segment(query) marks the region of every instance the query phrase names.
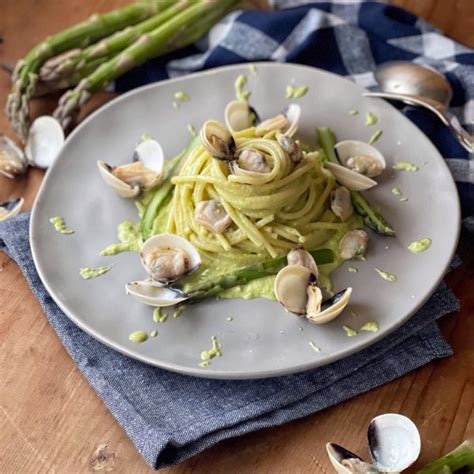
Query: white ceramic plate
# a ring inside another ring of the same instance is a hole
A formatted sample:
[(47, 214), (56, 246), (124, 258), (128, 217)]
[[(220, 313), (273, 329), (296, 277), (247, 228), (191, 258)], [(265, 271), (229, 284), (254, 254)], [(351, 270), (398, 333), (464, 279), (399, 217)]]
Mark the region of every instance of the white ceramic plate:
[[(459, 205), (456, 189), (445, 162), (431, 143), (411, 122), (385, 101), (361, 97), (362, 89), (341, 77), (316, 69), (298, 65), (257, 63), (257, 75), (252, 75), (247, 65), (227, 67), (143, 87), (122, 96), (103, 107), (80, 125), (68, 139), (56, 163), (48, 173), (37, 199), (32, 218), (31, 240), (34, 259), (41, 278), (56, 303), (82, 329), (108, 346), (141, 361), (174, 371), (204, 377), (236, 379), (267, 377), (298, 372), (324, 365), (354, 353), (382, 338), (406, 321), (436, 289), (453, 255), (459, 232)], [(99, 251), (116, 240), (116, 227), (123, 219), (138, 220), (133, 201), (121, 199), (103, 184), (95, 166), (98, 159), (116, 165), (128, 162), (139, 137), (147, 131), (161, 142), (167, 156), (172, 157), (182, 150), (190, 138), (186, 124), (193, 124), (197, 130), (209, 117), (223, 121), (224, 106), (234, 98), (234, 81), (239, 74), (247, 75), (252, 104), (263, 118), (276, 114), (290, 102), (285, 96), (286, 86), (292, 82), (309, 85), (309, 93), (296, 101), (302, 106), (301, 135), (314, 145), (316, 126), (331, 126), (339, 139), (367, 140), (379, 127), (384, 133), (376, 144), (387, 159), (388, 169), (378, 186), (366, 194), (379, 207), (398, 233), (396, 237), (388, 238), (372, 235), (366, 262), (349, 263), (359, 268), (359, 273), (349, 273), (346, 264), (334, 274), (335, 289), (354, 287), (351, 305), (338, 319), (324, 326), (314, 326), (295, 316), (284, 312), (278, 304), (263, 299), (251, 300), (208, 301), (189, 307), (183, 316), (157, 325), (152, 320), (152, 309), (125, 295), (124, 283), (144, 277), (137, 254), (128, 253), (113, 257), (99, 257)], [(217, 335), (224, 353), (205, 369), (199, 366), (201, 351), (210, 348), (212, 335)], [(79, 267), (107, 265), (114, 262), (113, 270), (102, 277), (86, 281), (79, 276)], [(378, 321), (380, 329), (378, 333), (362, 332), (350, 339), (341, 328), (345, 323), (357, 329), (368, 320)], [(67, 237), (56, 233), (48, 220), (56, 214), (65, 217), (68, 226), (77, 232)], [(149, 331), (157, 328), (159, 335), (140, 345), (128, 341), (129, 334), (137, 329)], [(408, 243), (426, 237), (433, 238), (431, 249), (419, 255), (407, 251)], [(396, 160), (410, 161), (421, 167), (417, 173), (393, 171), (392, 166)], [(184, 90), (191, 98), (176, 109), (172, 107), (174, 92)], [(385, 282), (374, 270), (376, 266), (399, 276), (396, 283)], [(369, 110), (379, 117), (378, 125), (370, 127), (365, 126), (365, 115)], [(390, 191), (398, 186), (410, 200), (404, 204)], [(311, 340), (322, 350), (318, 354), (308, 344)], [(359, 116), (349, 116), (350, 109), (359, 109)]]

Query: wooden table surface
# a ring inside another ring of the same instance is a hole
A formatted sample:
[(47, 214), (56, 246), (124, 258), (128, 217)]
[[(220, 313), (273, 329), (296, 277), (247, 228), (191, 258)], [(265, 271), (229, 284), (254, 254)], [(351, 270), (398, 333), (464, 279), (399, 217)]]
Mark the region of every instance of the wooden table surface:
[[(0, 253), (0, 473), (28, 473), (47, 472), (70, 473), (97, 471), (140, 473), (151, 471), (124, 432), (72, 362), (47, 321), (15, 263)], [(474, 266), (469, 262), (472, 248), (461, 252), (466, 256), (464, 265), (448, 277), (448, 283), (461, 301), (461, 313), (447, 317), (440, 323), (443, 333), (454, 349), (453, 357), (434, 362), (393, 382), (322, 412), (288, 424), (226, 441), (179, 465), (164, 470), (167, 474), (190, 473), (275, 473), (332, 472), (324, 450), (325, 441), (335, 441), (365, 456), (365, 430), (370, 419), (380, 413), (399, 412), (411, 417), (420, 429), (423, 448), (418, 467), (456, 446), (468, 436), (474, 436), (473, 404), (474, 400)], [(127, 0), (41, 0), (3, 0), (0, 15), (0, 34), (5, 39), (0, 48), (0, 63), (13, 63), (47, 34), (52, 33), (97, 11), (105, 11)], [(474, 0), (397, 0), (396, 2), (432, 21), (460, 41), (474, 47)], [(0, 177), (0, 202), (15, 194), (25, 196), (27, 209), (31, 207), (43, 173), (31, 169), (27, 175), (15, 181)], [(0, 105), (2, 109), (10, 86), (8, 76), (0, 74)], [(0, 132), (13, 136), (4, 115), (0, 113)], [(52, 99), (35, 104), (36, 110), (49, 111), (53, 103)], [(94, 106), (108, 99), (110, 95), (104, 94), (95, 101)], [(264, 0), (254, 0), (254, 4), (264, 4)]]

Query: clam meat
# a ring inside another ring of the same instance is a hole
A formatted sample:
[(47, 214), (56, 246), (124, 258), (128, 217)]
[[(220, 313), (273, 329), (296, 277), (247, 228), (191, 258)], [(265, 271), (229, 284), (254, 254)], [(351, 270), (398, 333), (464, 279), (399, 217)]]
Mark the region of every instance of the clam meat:
[(288, 154), (289, 158), (293, 161), (293, 163), (297, 164), (301, 162), (303, 158), (303, 153), (299, 144), (299, 143), (294, 140), (291, 136), (280, 133), (276, 137), (278, 142), (284, 151)]
[(290, 104), (284, 112), (265, 120), (259, 124), (255, 131), (257, 136), (263, 136), (268, 133), (274, 131), (278, 131), (285, 135), (292, 137), (296, 132), (298, 128), (301, 115), (301, 107), (297, 104)]
[(164, 157), (163, 151), (159, 143), (155, 140), (151, 138), (145, 138), (135, 149), (132, 163), (118, 166), (112, 166), (101, 160), (97, 162), (98, 169), (103, 179), (116, 193), (125, 198), (132, 198), (138, 196), (141, 192), (154, 188), (161, 180), (163, 175)]
[(271, 168), (268, 164), (264, 153), (254, 149), (247, 148), (240, 151), (238, 155), (238, 159), (230, 163), (230, 169), (233, 174), (245, 176), (258, 176), (262, 174), (266, 174), (271, 172)]
[(344, 235), (339, 244), (339, 254), (342, 259), (347, 260), (363, 257), (365, 255), (368, 243), (369, 237), (366, 231), (362, 230), (351, 230)]
[(233, 222), (231, 218), (227, 213), (221, 203), (215, 199), (210, 200), (202, 201), (196, 205), (194, 215), (196, 222), (197, 222), (208, 230), (215, 233), (223, 233)]
[(336, 216), (340, 218), (343, 222), (347, 221), (353, 214), (354, 211), (349, 190), (343, 186), (338, 186), (335, 190), (331, 192), (330, 199), (330, 203), (331, 209)]
[(0, 133), (0, 174), (12, 179), (24, 173), (28, 167), (27, 159), (22, 151), (11, 139)]
[(205, 122), (200, 131), (200, 137), (202, 144), (212, 157), (224, 161), (231, 161), (235, 159), (235, 142), (230, 131), (219, 122), (214, 120), (209, 120)]
[(346, 140), (336, 144), (335, 147), (339, 160), (342, 165), (355, 172), (371, 178), (378, 176), (385, 170), (386, 164), (384, 156), (373, 146), (365, 142), (354, 140)]

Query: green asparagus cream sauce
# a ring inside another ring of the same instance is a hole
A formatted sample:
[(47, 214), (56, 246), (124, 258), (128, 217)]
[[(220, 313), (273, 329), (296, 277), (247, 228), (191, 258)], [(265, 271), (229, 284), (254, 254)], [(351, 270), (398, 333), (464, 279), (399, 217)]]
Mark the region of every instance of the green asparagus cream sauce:
[(347, 113), (351, 116), (355, 116), (359, 114), (359, 111), (354, 109), (352, 110), (351, 110)]
[(397, 276), (393, 274), (389, 273), (378, 268), (375, 268), (375, 271), (378, 273), (380, 277), (387, 281), (392, 283), (397, 281)]
[(150, 332), (150, 336), (153, 337), (157, 337), (158, 333), (158, 331), (157, 330), (153, 330)]
[(360, 331), (364, 331), (377, 332), (379, 329), (379, 325), (377, 322), (373, 321), (369, 321), (367, 322), (361, 326)]
[(168, 318), (168, 314), (164, 312), (163, 312), (161, 307), (156, 307), (153, 312), (153, 321), (156, 323), (162, 323), (166, 322)]
[(222, 355), (222, 348), (219, 342), (218, 341), (216, 336), (212, 336), (212, 345), (211, 349), (202, 352), (200, 357), (202, 362), (199, 365), (202, 367), (206, 367), (210, 365), (212, 359), (216, 357), (221, 357)]
[(297, 86), (293, 85), (288, 85), (286, 89), (286, 97), (289, 98), (300, 98), (306, 95), (306, 94), (308, 90), (308, 86), (306, 85)]
[(243, 101), (247, 101), (251, 95), (250, 91), (244, 90), (244, 88), (247, 82), (247, 76), (246, 76), (242, 74), (237, 77), (234, 84), (236, 96), (237, 100)]
[(398, 161), (393, 167), (394, 169), (400, 171), (404, 171), (415, 172), (419, 170), (419, 167), (409, 162), (405, 161)]
[(347, 336), (349, 337), (353, 337), (357, 336), (358, 332), (358, 331), (347, 325), (343, 325), (342, 328), (346, 333)]
[(367, 112), (366, 116), (366, 120), (365, 125), (370, 126), (371, 126), (375, 125), (378, 121), (378, 117), (374, 114), (371, 112)]
[(370, 138), (368, 142), (369, 144), (373, 144), (374, 143), (382, 136), (383, 132), (382, 130), (377, 130)]
[(137, 343), (141, 343), (145, 342), (148, 338), (148, 334), (144, 331), (138, 330), (140, 331), (135, 331), (130, 334), (129, 335), (129, 340), (132, 342)]
[(57, 232), (65, 235), (74, 234), (74, 230), (67, 229), (66, 224), (64, 218), (63, 218), (59, 216), (55, 216), (55, 217), (50, 218), (50, 222), (54, 227)]
[(190, 97), (186, 93), (182, 91), (177, 91), (174, 96), (175, 100), (183, 102), (184, 101), (189, 101), (190, 99)]
[(100, 256), (112, 256), (123, 252), (132, 251), (138, 252), (142, 244), (141, 236), (137, 225), (129, 221), (125, 221), (118, 225), (117, 233), (120, 243), (110, 245), (100, 252)]
[(249, 66), (249, 70), (251, 74), (255, 76), (256, 74), (257, 76), (257, 69), (255, 65), (256, 64), (250, 64)]
[(92, 279), (105, 274), (111, 269), (111, 266), (105, 266), (101, 267), (93, 268), (89, 267), (81, 268), (80, 270), (80, 274), (83, 279), (87, 280)]
[(316, 352), (320, 352), (321, 350), (313, 341), (309, 341), (309, 343), (308, 343), (311, 348)]
[(348, 272), (352, 273), (356, 273), (358, 272), (358, 268), (351, 266), (348, 267)]
[(432, 241), (430, 238), (425, 238), (418, 241), (413, 241), (408, 247), (409, 250), (414, 253), (418, 253), (423, 252), (430, 248)]

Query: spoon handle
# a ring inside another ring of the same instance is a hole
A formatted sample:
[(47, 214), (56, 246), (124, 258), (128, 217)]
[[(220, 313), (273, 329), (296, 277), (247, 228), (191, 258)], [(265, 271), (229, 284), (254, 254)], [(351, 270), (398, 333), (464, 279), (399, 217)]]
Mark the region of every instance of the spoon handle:
[(473, 153), (474, 151), (474, 137), (467, 132), (459, 123), (455, 117), (448, 113), (447, 109), (441, 104), (416, 96), (402, 94), (379, 92), (365, 92), (362, 94), (366, 97), (372, 97), (383, 98), (391, 100), (398, 100), (410, 105), (420, 106), (428, 109), (437, 115), (440, 119), (451, 131), (458, 141), (468, 152)]

